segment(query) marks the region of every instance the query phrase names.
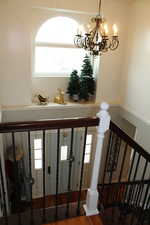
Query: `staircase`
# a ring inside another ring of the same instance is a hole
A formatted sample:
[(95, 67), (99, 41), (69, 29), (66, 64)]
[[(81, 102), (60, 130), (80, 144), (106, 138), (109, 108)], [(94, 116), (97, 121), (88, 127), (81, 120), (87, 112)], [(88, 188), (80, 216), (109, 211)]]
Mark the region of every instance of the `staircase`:
[(70, 219), (62, 220), (63, 221), (54, 222), (46, 225), (103, 225), (103, 224), (99, 216), (92, 216), (88, 217), (84, 216), (79, 216), (81, 217), (78, 217)]
[[(53, 120), (35, 121), (11, 123), (4, 123), (0, 124), (0, 134), (9, 133), (12, 146), (12, 159), (14, 166), (15, 175), (14, 180), (14, 191), (15, 197), (12, 202), (12, 196), (7, 186), (9, 181), (6, 178), (6, 171), (2, 154), (0, 154), (0, 225), (42, 225), (46, 224), (69, 225), (132, 225), (150, 225), (150, 155), (130, 137), (114, 123), (110, 119), (109, 113), (107, 112), (108, 104), (103, 104), (100, 112), (96, 118), (81, 118), (58, 120)], [(19, 171), (18, 167), (16, 147), (16, 134), (20, 132), (25, 132), (28, 145), (28, 183), (30, 200), (25, 208), (22, 207), (23, 202), (20, 195)], [(42, 178), (41, 182), (42, 190), (42, 198), (34, 200), (33, 196), (33, 185), (36, 185), (32, 172), (32, 166), (33, 162), (31, 158), (32, 154), (31, 135), (32, 131), (38, 131), (42, 132)], [(55, 130), (57, 136), (56, 143), (56, 159), (53, 165), (56, 173), (53, 181), (55, 184), (55, 191), (53, 195), (47, 196), (46, 191), (47, 180), (46, 177), (46, 130)], [(83, 186), (85, 164), (84, 161), (86, 153), (86, 142), (89, 127), (97, 127), (97, 142), (91, 180), (91, 184), (88, 190), (85, 190)], [(71, 130), (70, 141), (70, 153), (66, 160), (68, 169), (66, 174), (67, 180), (67, 191), (61, 195), (60, 190), (61, 185), (60, 178), (61, 171), (60, 164), (60, 130), (68, 128)], [(79, 179), (77, 187), (75, 191), (72, 190), (73, 166), (74, 158), (73, 151), (75, 131), (78, 127), (84, 130), (82, 151), (78, 154), (81, 156), (79, 166)], [(12, 206), (13, 202), (15, 207), (15, 212), (12, 214)]]

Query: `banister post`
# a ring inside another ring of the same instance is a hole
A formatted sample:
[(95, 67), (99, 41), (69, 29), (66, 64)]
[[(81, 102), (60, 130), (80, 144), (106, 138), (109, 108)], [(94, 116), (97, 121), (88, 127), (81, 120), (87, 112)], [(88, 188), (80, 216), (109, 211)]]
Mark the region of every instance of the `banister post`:
[(100, 108), (101, 108), (99, 113), (97, 113), (97, 118), (98, 116), (100, 120), (99, 125), (97, 128), (97, 142), (95, 156), (93, 168), (92, 173), (91, 183), (90, 187), (87, 192), (86, 204), (83, 206), (87, 217), (88, 216), (89, 216), (98, 214), (99, 212), (97, 208), (98, 204), (98, 196), (99, 196), (97, 188), (99, 175), (99, 171), (101, 162), (102, 152), (103, 145), (105, 133), (109, 128), (110, 122), (110, 116), (107, 110), (108, 110), (109, 106), (107, 103), (102, 103)]

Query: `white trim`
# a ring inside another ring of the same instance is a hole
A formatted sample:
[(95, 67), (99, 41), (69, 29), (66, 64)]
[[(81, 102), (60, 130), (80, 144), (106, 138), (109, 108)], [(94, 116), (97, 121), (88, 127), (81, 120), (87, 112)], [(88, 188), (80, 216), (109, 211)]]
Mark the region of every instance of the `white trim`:
[(35, 47), (49, 47), (53, 48), (51, 47), (56, 48), (71, 48), (71, 49), (73, 48), (80, 49), (74, 46), (76, 45), (71, 44), (63, 43), (54, 43), (50, 42), (52, 43), (48, 42), (36, 42), (35, 40), (34, 44), (35, 42)]
[(36, 6), (38, 7), (32, 7), (32, 9), (37, 9), (49, 11), (58, 12), (66, 13), (73, 14), (85, 15), (89, 16), (93, 16), (93, 17), (97, 16), (97, 15), (96, 11), (95, 13), (82, 11), (70, 10), (65, 9), (53, 8), (44, 7), (40, 7)]
[(136, 113), (132, 110), (129, 108), (125, 106), (121, 106), (122, 109), (126, 111), (126, 112), (131, 114), (133, 116), (142, 121), (148, 125), (150, 125), (150, 120), (144, 118), (144, 116), (139, 115), (141, 114)]
[(63, 78), (69, 78), (70, 77), (70, 73), (73, 71), (67, 71), (69, 72), (64, 72), (66, 73), (62, 72), (59, 73), (57, 72), (58, 73), (54, 72), (42, 73), (38, 73), (34, 72), (32, 75), (32, 77), (36, 79), (37, 78), (54, 78), (61, 77), (59, 78), (63, 77), (61, 78), (65, 77)]
[(98, 209), (93, 210), (89, 210), (86, 205), (83, 205), (84, 211), (85, 209), (86, 216), (91, 216), (99, 214), (99, 213)]
[(41, 110), (45, 109), (43, 110), (56, 109), (69, 109), (84, 108), (99, 107), (99, 105), (94, 103), (68, 103), (65, 105), (63, 105), (51, 102), (47, 105), (38, 105), (34, 104), (30, 105), (26, 105), (22, 106), (23, 105), (13, 106), (3, 106), (2, 108), (2, 112), (13, 111), (18, 111), (35, 110)]

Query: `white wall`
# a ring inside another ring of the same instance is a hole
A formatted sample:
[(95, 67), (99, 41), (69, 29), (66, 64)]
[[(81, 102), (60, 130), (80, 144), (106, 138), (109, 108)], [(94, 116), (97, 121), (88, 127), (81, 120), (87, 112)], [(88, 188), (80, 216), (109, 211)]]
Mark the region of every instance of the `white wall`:
[(148, 124), (150, 121), (150, 102), (149, 98), (150, 94), (150, 61), (149, 63), (150, 55), (150, 23), (149, 25), (150, 17), (150, 1), (146, 0), (141, 1), (137, 0), (131, 4), (129, 15), (129, 22), (128, 24), (129, 28), (127, 40), (126, 52), (124, 60), (124, 64), (122, 78), (122, 95), (123, 107), (129, 111), (142, 119)]
[(109, 103), (112, 104), (120, 104), (121, 102), (120, 88), (120, 84), (122, 72), (123, 57), (125, 48), (126, 38), (126, 29), (128, 22), (128, 12), (130, 5), (128, 1), (112, 1), (108, 0), (110, 1), (103, 1), (103, 11), (106, 18), (110, 24), (111, 26), (114, 22), (118, 26), (119, 30), (119, 36), (120, 44), (117, 50), (105, 54), (101, 56), (100, 63), (98, 78), (97, 89), (97, 93), (96, 102), (100, 102), (104, 100)]
[(1, 15), (0, 24), (0, 33), (1, 31), (0, 40), (0, 47), (1, 51), (0, 56), (0, 62), (1, 91), (1, 103), (7, 105), (24, 104), (29, 104), (30, 102), (31, 89), (30, 72), (30, 38), (27, 21), (29, 21), (28, 19), (29, 11), (26, 5), (21, 1), (0, 1), (0, 11)]
[[(43, 18), (37, 16), (32, 12), (36, 10), (31, 7), (60, 8), (93, 13), (97, 11), (97, 0), (90, 1), (90, 0), (77, 1), (69, 0), (51, 0), (53, 1), (45, 0), (46, 1), (38, 0), (16, 0), (10, 1), (6, 0), (0, 2), (0, 10), (1, 14), (0, 27), (1, 31), (0, 42), (0, 60), (1, 64), (0, 68), (1, 98), (0, 100), (3, 105), (27, 105), (31, 104), (31, 97), (32, 91), (39, 89), (46, 91), (52, 96), (56, 94), (56, 87), (66, 87), (67, 79), (37, 79), (39, 80), (32, 79), (32, 62), (31, 58), (32, 48), (32, 38), (36, 29), (38, 24), (34, 22), (41, 21)], [(104, 99), (111, 103), (115, 103), (120, 101), (119, 95), (121, 60), (124, 40), (123, 39), (123, 29), (125, 21), (126, 3), (122, 0), (108, 0), (103, 2), (103, 12), (110, 23), (118, 23), (120, 29), (121, 41), (121, 45), (117, 51), (110, 55), (109, 54), (103, 57), (101, 61), (101, 65), (102, 69), (98, 79), (98, 87), (97, 102), (101, 101), (101, 99)], [(51, 11), (46, 12), (50, 15)], [(41, 12), (47, 10), (40, 10)]]

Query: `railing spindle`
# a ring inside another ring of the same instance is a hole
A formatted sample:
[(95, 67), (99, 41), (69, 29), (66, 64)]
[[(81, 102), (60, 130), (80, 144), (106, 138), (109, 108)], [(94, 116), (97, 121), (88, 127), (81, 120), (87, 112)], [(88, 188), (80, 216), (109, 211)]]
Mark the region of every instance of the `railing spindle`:
[(125, 145), (123, 157), (121, 164), (121, 168), (118, 181), (119, 183), (121, 181), (123, 170), (126, 157), (128, 145), (127, 142)]
[(59, 167), (60, 153), (60, 129), (58, 129), (57, 132), (57, 159), (56, 174), (56, 199), (55, 214), (55, 218), (57, 221), (58, 217), (58, 198), (59, 184)]
[(135, 199), (135, 205), (137, 208), (138, 203), (140, 199), (140, 197), (142, 194), (142, 192), (144, 184), (143, 183), (147, 168), (148, 164), (148, 161), (146, 160), (143, 172), (141, 179), (141, 185), (139, 185), (139, 189), (137, 193), (137, 195)]
[(87, 129), (89, 128), (85, 127), (84, 136), (84, 141), (83, 150), (81, 164), (80, 180), (79, 187), (78, 199), (77, 208), (77, 215), (80, 215), (80, 202), (81, 198), (82, 184), (83, 179), (84, 165), (85, 150), (86, 145), (87, 131)]
[[(128, 203), (132, 202), (134, 191), (135, 185), (133, 185), (130, 187), (128, 199)], [(139, 153), (138, 160), (137, 161), (135, 170), (134, 175), (132, 181), (135, 181), (138, 169), (139, 164), (141, 157), (141, 156)]]
[(71, 138), (70, 149), (69, 162), (69, 166), (68, 181), (68, 190), (67, 201), (66, 216), (67, 218), (69, 215), (69, 204), (71, 192), (71, 180), (72, 168), (72, 164), (74, 160), (73, 155), (73, 142), (74, 134), (74, 130), (72, 127), (71, 132)]
[(0, 181), (1, 180), (2, 194), (3, 200), (2, 204), (4, 208), (4, 219), (5, 225), (8, 225), (8, 216), (7, 212), (6, 199), (6, 194), (4, 182), (3, 173), (1, 159), (0, 157), (0, 179), (1, 177)]
[[(128, 181), (130, 181), (133, 167), (136, 154), (136, 153), (135, 149), (133, 155), (130, 169), (128, 179)], [(127, 201), (126, 200), (126, 196), (128, 191), (129, 185), (127, 185), (125, 189), (124, 197), (123, 198), (123, 202)]]
[(42, 160), (43, 158), (43, 164), (42, 162), (43, 166), (43, 223), (47, 222), (46, 221), (46, 187), (45, 172), (45, 130), (43, 130), (43, 155)]
[(33, 207), (33, 201), (32, 203), (33, 194), (32, 189), (33, 185), (32, 170), (32, 166), (31, 151), (31, 142), (30, 131), (28, 131), (28, 151), (29, 165), (29, 173), (30, 187), (30, 192), (31, 204), (30, 209), (31, 207), (30, 212), (30, 224), (33, 225), (34, 223)]
[[(13, 131), (12, 134), (12, 142), (13, 152), (13, 156), (15, 171), (15, 183), (16, 181), (15, 190), (15, 194), (17, 203), (17, 207), (18, 207), (18, 203), (20, 203), (21, 197), (20, 190), (21, 190), (19, 185), (19, 181), (18, 168), (16, 157), (16, 152), (15, 139), (15, 135)], [(18, 216), (18, 225), (22, 225), (21, 216), (20, 208), (18, 214), (17, 212)], [(17, 188), (16, 186), (17, 184)], [(17, 210), (18, 212), (18, 209)]]
[[(111, 145), (112, 145), (113, 135), (112, 131), (110, 131), (109, 138), (108, 146), (107, 150), (105, 163), (104, 172), (102, 180), (102, 185), (104, 184), (106, 175), (107, 166), (109, 153), (110, 153)], [(102, 187), (102, 192), (103, 190), (103, 186)]]

